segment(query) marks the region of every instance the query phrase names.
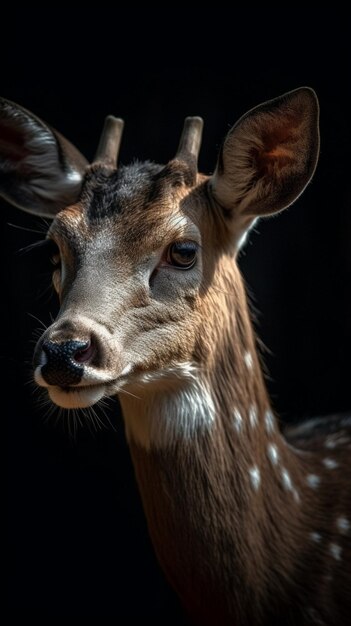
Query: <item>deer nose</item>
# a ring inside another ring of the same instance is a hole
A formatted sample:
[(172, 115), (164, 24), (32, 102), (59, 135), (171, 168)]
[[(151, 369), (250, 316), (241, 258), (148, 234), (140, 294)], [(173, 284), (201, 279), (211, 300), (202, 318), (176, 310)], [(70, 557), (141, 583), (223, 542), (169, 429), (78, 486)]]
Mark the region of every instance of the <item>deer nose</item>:
[(94, 353), (94, 349), (91, 340), (83, 341), (69, 340), (64, 342), (59, 343), (52, 341), (44, 341), (42, 345), (42, 350), (46, 357), (45, 362), (41, 369), (41, 373), (44, 379), (49, 385), (64, 386), (74, 385), (79, 383), (84, 373), (84, 363), (88, 362), (92, 357)]

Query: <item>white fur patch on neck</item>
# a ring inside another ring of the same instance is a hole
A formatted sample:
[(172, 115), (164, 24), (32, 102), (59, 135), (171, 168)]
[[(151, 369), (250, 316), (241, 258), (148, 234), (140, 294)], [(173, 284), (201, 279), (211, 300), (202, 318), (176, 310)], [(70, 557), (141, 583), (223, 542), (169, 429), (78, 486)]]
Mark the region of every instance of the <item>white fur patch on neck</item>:
[(127, 440), (132, 440), (146, 450), (170, 448), (179, 441), (190, 441), (195, 438), (197, 434), (211, 430), (215, 420), (215, 409), (214, 402), (205, 381), (200, 375), (198, 369), (192, 363), (184, 363), (156, 372), (141, 374), (139, 378), (140, 384), (133, 386), (133, 392), (137, 393), (145, 385), (150, 387), (146, 394), (142, 393), (140, 398), (120, 393), (119, 397), (122, 405), (126, 429)]

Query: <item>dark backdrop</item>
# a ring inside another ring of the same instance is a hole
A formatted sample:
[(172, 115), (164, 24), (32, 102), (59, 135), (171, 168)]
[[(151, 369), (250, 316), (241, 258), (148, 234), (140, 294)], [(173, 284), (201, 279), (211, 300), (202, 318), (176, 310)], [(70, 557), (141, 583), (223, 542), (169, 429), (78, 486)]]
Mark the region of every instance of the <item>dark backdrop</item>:
[[(275, 407), (284, 420), (350, 409), (351, 310), (350, 305), (351, 243), (349, 149), (350, 73), (347, 16), (319, 8), (316, 14), (301, 8), (257, 10), (194, 12), (169, 4), (163, 12), (134, 9), (121, 12), (102, 7), (73, 15), (66, 6), (46, 14), (36, 9), (11, 9), (2, 21), (1, 54), (1, 94), (27, 107), (66, 135), (89, 159), (93, 156), (105, 114), (113, 113), (127, 120), (120, 159), (125, 163), (136, 157), (164, 162), (174, 155), (185, 115), (202, 115), (206, 121), (200, 167), (206, 173), (214, 169), (218, 147), (229, 126), (246, 110), (264, 100), (304, 84), (314, 87), (320, 97), (322, 149), (315, 179), (295, 205), (278, 218), (259, 223), (239, 261), (257, 309), (257, 331), (269, 350), (265, 357), (270, 376), (267, 382)], [(2, 398), (8, 406), (9, 448), (9, 552), (10, 606), (13, 615), (27, 617), (114, 617), (126, 624), (126, 616), (181, 623), (178, 603), (161, 575), (150, 545), (125, 441), (117, 401), (107, 411), (112, 425), (92, 433), (86, 427), (70, 438), (64, 425), (38, 406), (29, 378), (33, 331), (39, 326), (36, 316), (47, 324), (57, 305), (46, 288), (50, 281), (47, 269), (36, 256), (20, 256), (16, 251), (41, 237), (44, 221), (21, 213), (1, 202), (3, 264), (2, 301), (4, 341), (1, 351), (3, 383)]]

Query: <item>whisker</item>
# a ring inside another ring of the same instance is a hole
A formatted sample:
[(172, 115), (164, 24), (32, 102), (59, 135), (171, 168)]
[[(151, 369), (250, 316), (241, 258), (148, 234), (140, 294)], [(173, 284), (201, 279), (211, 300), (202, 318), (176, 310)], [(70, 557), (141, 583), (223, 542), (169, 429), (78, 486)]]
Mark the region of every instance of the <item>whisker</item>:
[(95, 433), (99, 430), (101, 430), (101, 424), (98, 423), (100, 422), (96, 419), (97, 417), (95, 413), (92, 408), (93, 407), (88, 407), (84, 410), (87, 415), (89, 419), (87, 423), (90, 423), (94, 427), (95, 431)]
[(7, 225), (16, 229), (33, 233), (42, 235), (46, 233), (46, 231), (42, 230), (38, 230), (26, 227), (19, 225), (14, 224), (9, 222), (7, 222)]
[(45, 330), (47, 330), (48, 326), (41, 320), (36, 316), (33, 314), (29, 312), (27, 312), (28, 317), (29, 316), (39, 323), (44, 329)]
[(102, 399), (98, 402), (97, 406), (101, 412), (104, 418), (107, 422), (114, 432), (118, 432), (117, 431), (114, 425), (111, 421), (109, 416), (105, 410), (104, 409), (108, 407), (108, 402), (103, 399)]
[(93, 406), (92, 406), (88, 408), (90, 409), (90, 410), (95, 419), (97, 424), (99, 425), (99, 429), (104, 428), (105, 428), (105, 426), (103, 422), (97, 413)]
[[(130, 392), (123, 388), (119, 388), (118, 392), (121, 393), (123, 393), (130, 396), (134, 397), (136, 399), (141, 400), (142, 398)], [(138, 386), (142, 386), (141, 384)]]

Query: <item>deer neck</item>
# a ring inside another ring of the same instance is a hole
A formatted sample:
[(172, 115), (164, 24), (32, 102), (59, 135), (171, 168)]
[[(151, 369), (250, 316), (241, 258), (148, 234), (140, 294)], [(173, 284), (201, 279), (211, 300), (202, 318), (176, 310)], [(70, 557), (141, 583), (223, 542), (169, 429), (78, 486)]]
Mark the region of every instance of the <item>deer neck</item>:
[[(157, 373), (144, 375), (143, 384), (135, 385), (132, 390), (137, 397), (120, 393), (127, 435), (152, 539), (159, 559), (166, 573), (191, 613), (201, 617), (202, 623), (226, 623), (226, 615), (234, 615), (247, 600), (245, 611), (249, 620), (254, 618), (251, 607), (261, 607), (258, 597), (267, 593), (267, 567), (270, 572), (270, 584), (281, 586), (282, 577), (288, 578), (296, 566), (296, 538), (302, 525), (300, 461), (286, 444), (280, 434), (268, 400), (244, 299), (242, 309), (222, 333), (221, 347), (204, 362), (180, 364)], [(201, 606), (193, 607), (194, 598), (202, 598)], [(211, 346), (210, 337), (203, 337), (204, 343)], [(205, 346), (199, 345), (202, 356), (206, 351)], [(195, 583), (199, 589), (193, 593)]]

